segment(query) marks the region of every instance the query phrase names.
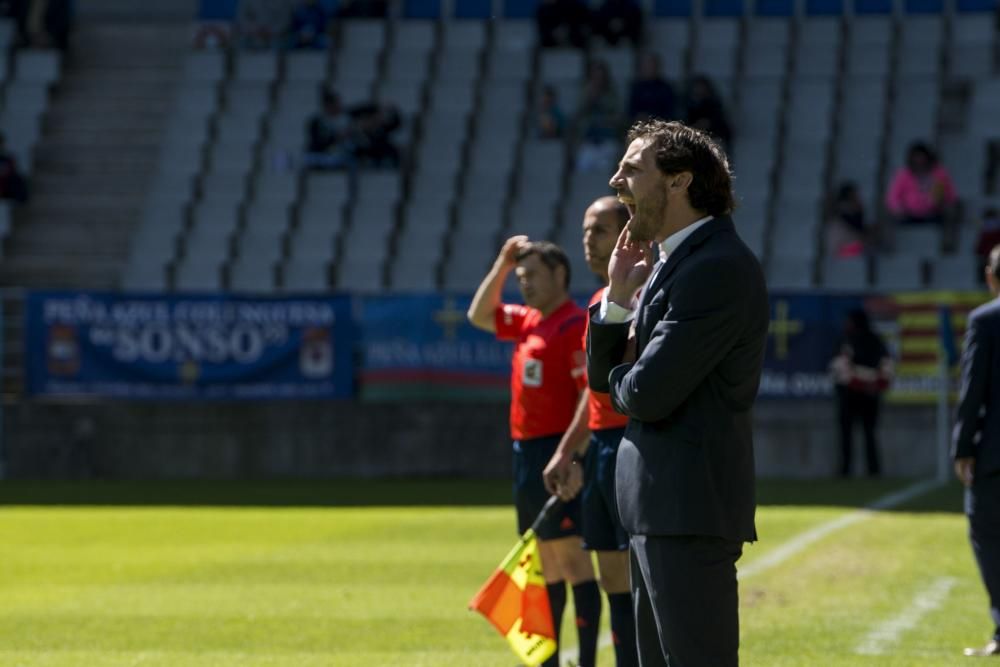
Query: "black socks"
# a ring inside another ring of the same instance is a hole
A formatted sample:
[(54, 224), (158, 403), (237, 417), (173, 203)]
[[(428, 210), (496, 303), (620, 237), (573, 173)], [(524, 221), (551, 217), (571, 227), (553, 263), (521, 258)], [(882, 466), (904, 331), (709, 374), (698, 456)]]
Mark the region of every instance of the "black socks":
[[(547, 592), (556, 636), (556, 642), (558, 647), (559, 642), (561, 623), (566, 601), (566, 587), (564, 581), (554, 583), (550, 583), (546, 585)], [(542, 667), (559, 667), (559, 651), (557, 647), (557, 651), (547, 660), (542, 665)]]
[(592, 580), (573, 586), (573, 593), (579, 642), (579, 667), (595, 667), (596, 661), (597, 643), (601, 611), (601, 597), (600, 590), (596, 581)]
[(635, 629), (634, 612), (630, 593), (626, 592), (608, 595), (612, 636), (616, 657), (616, 667), (638, 667), (637, 647)]

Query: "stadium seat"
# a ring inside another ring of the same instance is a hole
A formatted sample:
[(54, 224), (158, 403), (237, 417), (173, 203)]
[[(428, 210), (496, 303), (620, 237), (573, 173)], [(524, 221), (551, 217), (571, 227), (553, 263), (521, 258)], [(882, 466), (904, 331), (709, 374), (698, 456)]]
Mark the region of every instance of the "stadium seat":
[(904, 5), (904, 11), (908, 14), (932, 14), (939, 15), (943, 13), (944, 9), (944, 4), (943, 0), (905, 0)]
[(841, 16), (845, 13), (844, 0), (805, 0), (805, 14), (808, 16)]
[(792, 61), (793, 73), (797, 78), (822, 78), (831, 79), (838, 73), (841, 41), (841, 23), (839, 18), (806, 18), (798, 26), (798, 38), (795, 43), (794, 56)]
[(703, 15), (706, 17), (735, 17), (742, 16), (744, 12), (743, 2), (740, 0), (703, 0)]
[(654, 10), (654, 15), (658, 17), (670, 17), (674, 18), (685, 17), (689, 17), (693, 15), (693, 0), (654, 0), (653, 6)]
[(235, 81), (262, 84), (270, 84), (278, 77), (278, 62), (277, 53), (269, 52), (239, 52), (239, 56), (235, 60)]
[(689, 20), (661, 19), (653, 20), (649, 29), (651, 34), (649, 48), (659, 55), (663, 74), (666, 78), (679, 83), (687, 79), (687, 64), (691, 29)]
[(503, 17), (510, 19), (529, 19), (534, 17), (537, 8), (538, 0), (502, 0), (503, 4)]
[(321, 261), (295, 262), (284, 265), (281, 273), (282, 277), (281, 284), (282, 290), (286, 292), (305, 292), (324, 291), (330, 289), (329, 264)]
[(226, 77), (226, 68), (225, 55), (220, 52), (196, 52), (187, 55), (184, 68), (183, 81), (192, 82), (219, 83)]
[(403, 5), (403, 17), (406, 19), (428, 19), (432, 20), (437, 19), (441, 16), (441, 0), (404, 0)]
[(315, 85), (313, 95), (314, 99), (318, 97), (316, 90), (318, 84), (327, 78), (329, 67), (329, 59), (327, 52), (294, 51), (285, 55), (284, 72), (284, 78), (285, 82), (306, 83)]
[(862, 256), (852, 258), (828, 258), (823, 264), (823, 286), (832, 290), (857, 291), (867, 291), (870, 285), (868, 260)]
[(767, 263), (767, 282), (769, 289), (787, 290), (808, 289), (813, 287), (812, 268), (813, 264), (811, 260), (795, 258), (775, 257)]
[(940, 229), (934, 226), (925, 225), (915, 226), (901, 226), (896, 227), (893, 234), (895, 252), (901, 255), (907, 255), (919, 257), (932, 257), (940, 254), (942, 242), (942, 233)]
[(879, 290), (888, 291), (898, 291), (917, 290), (923, 288), (924, 284), (923, 277), (923, 266), (924, 260), (920, 257), (904, 255), (884, 255), (879, 257), (876, 266), (876, 286)]
[(454, 5), (454, 17), (457, 19), (487, 19), (492, 17), (493, 13), (492, 4), (492, 0), (455, 0)]
[(756, 0), (755, 5), (755, 12), (757, 16), (774, 17), (791, 17), (795, 15), (796, 9), (796, 5), (795, 0)]
[(14, 79), (18, 81), (49, 85), (59, 79), (61, 68), (61, 56), (60, 51), (40, 49), (24, 49), (16, 52), (15, 56)]
[(931, 287), (940, 290), (971, 290), (982, 289), (981, 270), (977, 259), (969, 255), (962, 254), (958, 256), (942, 257), (936, 259), (932, 265), (932, 276)]
[(893, 13), (893, 4), (892, 0), (854, 0), (854, 13), (857, 15), (887, 15)]
[(15, 21), (10, 18), (0, 18), (0, 52), (7, 53), (14, 43), (17, 33), (17, 29)]
[(771, 237), (771, 257), (792, 258), (810, 261), (816, 257), (820, 224), (811, 202), (806, 201), (796, 206), (794, 201), (785, 200), (779, 202), (776, 209), (774, 226)]

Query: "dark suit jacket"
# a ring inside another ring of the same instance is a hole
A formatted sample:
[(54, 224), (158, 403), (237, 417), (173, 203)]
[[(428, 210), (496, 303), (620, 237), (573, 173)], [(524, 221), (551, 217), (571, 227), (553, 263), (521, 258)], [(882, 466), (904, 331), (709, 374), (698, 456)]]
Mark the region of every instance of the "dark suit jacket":
[(962, 381), (955, 425), (953, 432), (952, 453), (955, 458), (972, 457), (976, 459), (974, 474), (978, 476), (986, 476), (1000, 473), (1000, 299), (995, 299), (970, 313), (962, 358)]
[(739, 541), (755, 541), (755, 477), (751, 430), (751, 407), (757, 393), (769, 322), (766, 286), (758, 260), (737, 235), (730, 217), (714, 218), (693, 233), (671, 255), (644, 292), (636, 312), (637, 362), (621, 365), (629, 324), (598, 324), (594, 305), (588, 336), (588, 372), (591, 389), (610, 393), (615, 409), (630, 418), (617, 458), (616, 495), (623, 526), (632, 534), (716, 536)]

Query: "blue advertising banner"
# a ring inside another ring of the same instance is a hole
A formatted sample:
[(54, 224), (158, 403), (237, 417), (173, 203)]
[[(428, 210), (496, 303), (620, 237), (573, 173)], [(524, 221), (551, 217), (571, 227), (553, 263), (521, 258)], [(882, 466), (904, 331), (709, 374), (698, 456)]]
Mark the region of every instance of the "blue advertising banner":
[(833, 356), (841, 335), (841, 324), (850, 309), (861, 307), (864, 303), (864, 297), (848, 295), (829, 295), (814, 293), (790, 293), (772, 292), (770, 296), (771, 320), (763, 372), (758, 397), (763, 398), (810, 398), (832, 396), (834, 388), (827, 367)]
[(361, 384), (361, 397), (372, 400), (403, 400), (413, 398), (484, 399), (505, 399), (509, 394), (511, 344), (497, 341), (493, 336), (472, 327), (466, 319), (466, 311), (471, 301), (471, 295), (428, 295), (376, 296), (361, 299), (358, 313), (363, 345)]
[(133, 399), (279, 399), (349, 397), (352, 393), (355, 337), (349, 296), (253, 298), (219, 295), (160, 295), (84, 292), (32, 292), (26, 298), (26, 386), (28, 394), (58, 397), (93, 396)]

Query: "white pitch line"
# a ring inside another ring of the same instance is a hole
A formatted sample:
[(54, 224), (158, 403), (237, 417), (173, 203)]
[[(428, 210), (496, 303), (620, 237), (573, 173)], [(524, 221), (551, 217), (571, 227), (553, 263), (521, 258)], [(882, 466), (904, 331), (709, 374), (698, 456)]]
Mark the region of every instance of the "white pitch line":
[(943, 577), (935, 580), (926, 588), (918, 592), (909, 605), (898, 614), (875, 627), (855, 649), (856, 653), (864, 655), (881, 655), (898, 643), (902, 635), (916, 626), (924, 616), (940, 607), (956, 583), (955, 578)]
[[(930, 479), (913, 484), (900, 490), (881, 497), (870, 503), (863, 508), (846, 515), (819, 525), (796, 535), (765, 555), (738, 570), (738, 579), (743, 580), (780, 565), (812, 544), (834, 532), (871, 518), (876, 512), (897, 507), (940, 486), (941, 482), (935, 479)], [(568, 661), (575, 664), (578, 658), (578, 647), (568, 647), (560, 651), (563, 664)], [(605, 633), (600, 637), (598, 649), (613, 645), (610, 634)]]
[(821, 539), (837, 531), (871, 518), (879, 511), (894, 508), (930, 491), (941, 485), (937, 480), (925, 480), (879, 498), (863, 508), (816, 526), (793, 537), (765, 555), (738, 570), (738, 576), (741, 580), (754, 576), (779, 565)]

